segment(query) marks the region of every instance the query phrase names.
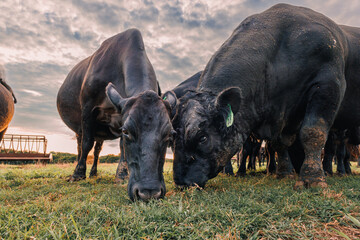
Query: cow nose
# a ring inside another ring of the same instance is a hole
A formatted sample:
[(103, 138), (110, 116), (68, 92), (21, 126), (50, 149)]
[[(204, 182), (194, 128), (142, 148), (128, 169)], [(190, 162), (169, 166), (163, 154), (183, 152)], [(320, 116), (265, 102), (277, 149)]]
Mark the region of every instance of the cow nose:
[(158, 184), (152, 185), (146, 184), (146, 186), (138, 185), (134, 186), (133, 191), (133, 195), (134, 195), (136, 199), (138, 199), (146, 201), (152, 199), (157, 199), (161, 198), (165, 195), (165, 191), (163, 187), (159, 182)]

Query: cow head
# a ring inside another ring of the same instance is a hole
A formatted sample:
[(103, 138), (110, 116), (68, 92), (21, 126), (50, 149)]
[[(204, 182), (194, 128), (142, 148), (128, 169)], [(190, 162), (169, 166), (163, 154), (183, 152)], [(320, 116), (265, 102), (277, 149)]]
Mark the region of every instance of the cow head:
[(239, 117), (237, 114), (241, 106), (241, 94), (239, 88), (229, 88), (216, 95), (209, 92), (197, 92), (191, 91), (178, 100), (177, 112), (173, 120), (173, 126), (177, 133), (173, 143), (174, 155), (174, 163), (173, 167), (175, 184), (182, 186), (189, 186), (193, 185), (203, 187), (208, 180), (216, 176), (226, 163), (236, 152), (244, 141), (245, 135), (239, 130), (241, 127), (237, 125), (239, 121), (235, 121)]
[(111, 83), (106, 87), (106, 93), (109, 99), (116, 108), (121, 114), (121, 134), (122, 141), (121, 141), (124, 157), (128, 165), (129, 172), (128, 193), (131, 200), (139, 199), (146, 200), (153, 198), (162, 198), (165, 194), (166, 190), (163, 175), (163, 168), (165, 159), (166, 149), (172, 136), (172, 127), (170, 119), (170, 108), (168, 102), (163, 100), (153, 91), (146, 91), (137, 96), (129, 98), (122, 98)]

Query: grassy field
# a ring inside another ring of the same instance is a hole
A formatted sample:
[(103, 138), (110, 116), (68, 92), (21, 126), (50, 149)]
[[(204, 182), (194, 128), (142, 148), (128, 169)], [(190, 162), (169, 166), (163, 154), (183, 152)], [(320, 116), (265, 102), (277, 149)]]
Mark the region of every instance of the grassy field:
[[(182, 191), (175, 189), (171, 172), (171, 164), (166, 162), (165, 175), (167, 190), (166, 198), (160, 201), (140, 202), (132, 203), (127, 196), (126, 184), (118, 185), (114, 184), (114, 175), (117, 164), (99, 164), (99, 177), (75, 183), (68, 183), (64, 180), (74, 171), (74, 164), (41, 166), (37, 165), (14, 166), (0, 165), (0, 239), (162, 239), (309, 239), (360, 239), (360, 195), (360, 175), (345, 177), (327, 177), (328, 189), (309, 189), (301, 191), (293, 191), (294, 180), (286, 179), (278, 180), (260, 173), (253, 173), (244, 178), (238, 178), (221, 175), (211, 180), (203, 192), (192, 188)], [(360, 169), (354, 168), (359, 174)]]

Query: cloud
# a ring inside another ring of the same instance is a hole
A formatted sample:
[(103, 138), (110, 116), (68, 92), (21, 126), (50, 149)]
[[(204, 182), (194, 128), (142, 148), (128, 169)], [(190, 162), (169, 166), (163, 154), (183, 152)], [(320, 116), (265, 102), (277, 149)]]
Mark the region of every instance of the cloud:
[(18, 102), (15, 106), (15, 115), (10, 126), (28, 128), (37, 131), (59, 132), (59, 125), (62, 125), (61, 121), (57, 112), (56, 101), (57, 91), (69, 70), (69, 66), (64, 66), (53, 64), (38, 62), (29, 62), (25, 63), (8, 63), (4, 65), (7, 71), (8, 83), (12, 88), (17, 98)]
[[(82, 18), (86, 18), (90, 26), (92, 25), (96, 27), (97, 25), (111, 29), (115, 29), (113, 28), (120, 25), (124, 20), (123, 15), (126, 15), (126, 10), (120, 4), (120, 6), (115, 3), (108, 2), (89, 1), (77, 0), (73, 0), (72, 3), (78, 12), (81, 13)], [(91, 23), (94, 22), (96, 23), (94, 25)], [(72, 10), (74, 8), (69, 8)]]
[[(274, 0), (216, 0), (212, 1), (200, 0), (177, 0), (173, 1), (155, 0), (135, 0), (129, 1), (107, 0), (72, 0), (56, 1), (52, 0), (24, 1), (2, 0), (0, 4), (0, 59), (5, 65), (8, 83), (12, 86), (18, 100), (15, 114), (11, 126), (36, 131), (64, 134), (68, 136), (73, 136), (72, 132), (63, 124), (57, 112), (56, 97), (58, 89), (73, 66), (96, 51), (104, 40), (129, 28), (136, 27), (142, 32), (148, 57), (152, 63), (163, 91), (169, 90), (190, 76), (204, 68), (212, 55), (231, 34), (234, 29), (248, 16), (265, 10), (276, 3), (284, 2), (309, 7), (324, 14), (338, 23), (360, 27), (360, 2), (333, 0), (325, 2), (308, 0), (290, 0), (286, 1)], [(117, 149), (116, 144), (111, 143), (109, 148)]]
[(21, 89), (22, 92), (28, 93), (33, 96), (35, 97), (39, 97), (44, 96), (42, 94), (36, 91), (32, 90), (25, 89)]

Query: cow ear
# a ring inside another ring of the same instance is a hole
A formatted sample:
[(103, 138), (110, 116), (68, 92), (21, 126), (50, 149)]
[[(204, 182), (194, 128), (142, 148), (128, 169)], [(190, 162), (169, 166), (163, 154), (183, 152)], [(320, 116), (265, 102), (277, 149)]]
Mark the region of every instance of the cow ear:
[(127, 99), (126, 98), (122, 98), (121, 96), (115, 88), (113, 84), (111, 83), (109, 83), (106, 88), (106, 94), (108, 98), (110, 101), (119, 112), (121, 112), (125, 105), (127, 101)]
[(234, 116), (239, 110), (240, 109), (242, 96), (240, 88), (236, 87), (233, 87), (226, 89), (219, 93), (216, 99), (215, 104), (216, 107), (223, 116), (225, 120), (226, 127), (228, 127), (232, 126), (234, 120)]
[(171, 119), (175, 116), (176, 112), (177, 99), (176, 94), (172, 91), (168, 91), (166, 92), (162, 95), (162, 97), (163, 101), (167, 101), (169, 103), (171, 111)]

